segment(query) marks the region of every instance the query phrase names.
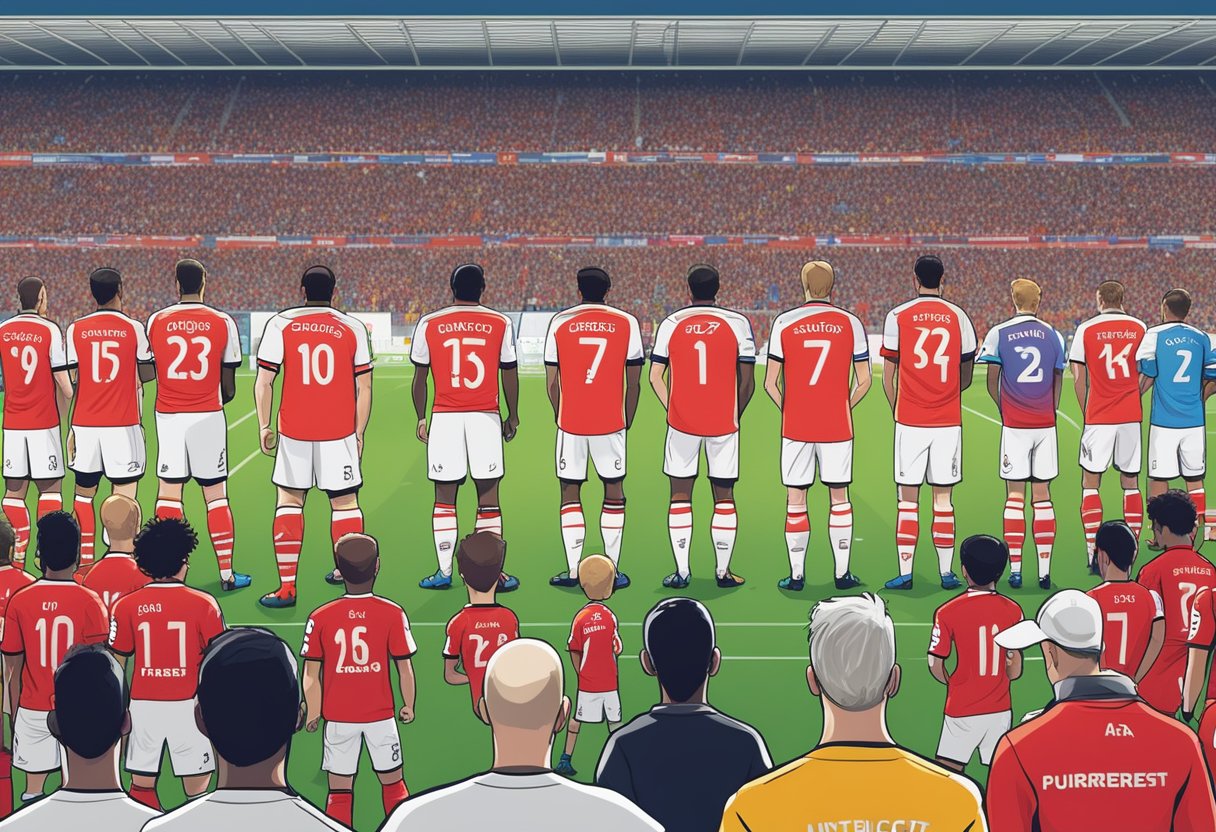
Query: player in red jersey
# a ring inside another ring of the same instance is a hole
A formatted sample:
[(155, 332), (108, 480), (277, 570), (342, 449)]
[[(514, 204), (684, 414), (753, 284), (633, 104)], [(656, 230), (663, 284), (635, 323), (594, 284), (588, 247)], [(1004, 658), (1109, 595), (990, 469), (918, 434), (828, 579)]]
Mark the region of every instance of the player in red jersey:
[(219, 606), (210, 594), (184, 585), (191, 555), (198, 546), (198, 536), (184, 518), (153, 518), (134, 540), (134, 559), (140, 570), (152, 580), (148, 585), (118, 599), (112, 607), (109, 646), (124, 666), (133, 660), (130, 709), (132, 726), (127, 745), (125, 766), (132, 775), (131, 798), (160, 811), (156, 788), (164, 747), (168, 746), (173, 773), (181, 779), (187, 799), (206, 793), (215, 764), (210, 744), (198, 728), (194, 716), (196, 690), (200, 664), (207, 645), (226, 628)]
[[(550, 580), (551, 585), (566, 587), (579, 586), (578, 570), (584, 544), (585, 522), (580, 493), (590, 459), (605, 488), (600, 524), (606, 555), (618, 567), (625, 516), (626, 432), (632, 423), (639, 400), (641, 369), (645, 362), (638, 321), (633, 315), (605, 304), (612, 282), (606, 271), (595, 267), (578, 270), (577, 281), (582, 302), (553, 317), (545, 341), (547, 389), (557, 422), (556, 464), (561, 494), (559, 519), (568, 569)], [(628, 576), (616, 570), (616, 589), (629, 586)]]
[[(342, 537), (335, 547), (334, 562), (346, 581), (346, 595), (315, 610), (307, 621), (302, 650), (306, 729), (314, 733), (325, 720), (323, 768), (328, 774), (329, 791), (325, 811), (331, 818), (353, 827), (353, 784), (364, 744), (381, 784), (383, 808), (386, 816), (409, 795), (402, 773), (401, 744), (395, 718), (407, 724), (414, 720), (416, 686), (411, 658), (417, 650), (406, 615), (400, 605), (373, 593), (380, 562), (377, 540), (367, 535), (353, 534)], [(397, 708), (391, 683), (390, 663), (396, 667), (401, 706)]]
[[(0, 518), (0, 640), (3, 635), (3, 617), (9, 601), (16, 592), (34, 582), (34, 578), (23, 569), (17, 568), (13, 563), (16, 541), (16, 534), (10, 523), (5, 518)], [(13, 757), (11, 749), (6, 745), (0, 730), (0, 819), (8, 816), (13, 811), (11, 774)], [(0, 704), (4, 715), (8, 715), (10, 710), (7, 698), (0, 689)]]
[(811, 261), (802, 266), (801, 281), (806, 304), (777, 316), (770, 337), (764, 388), (782, 412), (782, 480), (787, 489), (786, 540), (791, 572), (778, 582), (778, 588), (801, 592), (805, 586), (804, 567), (810, 532), (806, 495), (817, 474), (830, 493), (828, 536), (833, 554), (836, 590), (844, 590), (859, 586), (860, 580), (849, 571), (854, 518), (847, 488), (852, 480), (853, 444), (852, 411), (870, 389), (872, 378), (867, 335), (858, 317), (830, 303), (835, 280), (834, 268), (825, 261)]
[(107, 633), (107, 615), (98, 595), (72, 581), (79, 562), (81, 534), (73, 516), (58, 510), (38, 519), (36, 553), (44, 576), (14, 594), (6, 607), (0, 652), (4, 652), (4, 682), (13, 716), (13, 765), (27, 774), (23, 802), (40, 798), (48, 774), (60, 768), (60, 748), (46, 721), (52, 708), (53, 673), (73, 645), (103, 643)]
[(142, 424), (142, 385), (156, 376), (144, 326), (122, 312), (122, 279), (117, 269), (100, 268), (89, 274), (90, 290), (98, 305), (98, 310), (75, 321), (67, 329), (66, 360), (77, 388), (67, 445), (68, 465), (75, 474), (74, 512), (81, 531), (81, 565), (89, 566), (94, 560), (95, 512), (93, 500), (103, 474), (112, 484), (112, 491), (135, 499), (138, 481), (144, 474), (146, 459), (145, 439)]
[(962, 585), (952, 570), (955, 539), (955, 518), (951, 492), (962, 476), (961, 394), (972, 382), (977, 344), (973, 325), (964, 310), (943, 298), (944, 264), (934, 255), (920, 256), (914, 265), (916, 297), (887, 313), (883, 337), (883, 387), (895, 418), (894, 462), (898, 496), (896, 538), (900, 575), (885, 584), (889, 590), (907, 590), (913, 587), (913, 561), (919, 533), (919, 491), (924, 482), (931, 486), (933, 498), (932, 536), (938, 559), (941, 588), (954, 590)]
[(1080, 462), (1082, 473), (1081, 519), (1085, 535), (1091, 574), (1097, 574), (1094, 536), (1103, 519), (1103, 508), (1099, 490), (1102, 474), (1112, 466), (1119, 472), (1123, 493), (1123, 518), (1138, 539), (1143, 521), (1143, 498), (1138, 486), (1141, 459), (1142, 401), (1135, 357), (1146, 330), (1145, 323), (1123, 312), (1124, 286), (1114, 280), (1099, 284), (1096, 295), (1099, 314), (1080, 324), (1074, 334), (1069, 353), (1077, 398), (1083, 412), (1085, 425), (1080, 442)]
[(664, 472), (670, 478), (671, 496), (667, 523), (677, 570), (663, 579), (663, 586), (674, 589), (688, 588), (691, 576), (689, 562), (692, 539), (692, 492), (698, 474), (701, 449), (705, 449), (706, 465), (714, 502), (714, 511), (710, 526), (715, 551), (717, 584), (722, 588), (740, 587), (744, 581), (729, 570), (737, 532), (737, 516), (733, 492), (739, 473), (739, 421), (754, 391), (755, 340), (749, 320), (743, 315), (715, 304), (720, 285), (719, 271), (708, 265), (695, 265), (688, 270), (687, 280), (691, 297), (690, 305), (669, 315), (658, 327), (651, 357), (650, 383), (667, 414), (668, 427), (664, 455)]
[(0, 323), (0, 369), (4, 390), (3, 417), (3, 462), (6, 491), (3, 500), (3, 512), (15, 530), (16, 540), (13, 561), (19, 569), (23, 569), (30, 535), (30, 518), (26, 503), (30, 480), (38, 490), (37, 517), (61, 509), (64, 464), (60, 432), (60, 417), (67, 412), (73, 390), (67, 363), (64, 340), (58, 326), (47, 318), (48, 304), (46, 287), (38, 277), (27, 277), (18, 282), (17, 291), (20, 307), (18, 314)]
[(1180, 711), (1193, 605), (1199, 589), (1216, 587), (1216, 567), (1193, 549), (1197, 523), (1196, 508), (1186, 491), (1170, 490), (1150, 498), (1147, 508), (1148, 517), (1156, 540), (1165, 546), (1165, 550), (1142, 567), (1137, 578), (1140, 584), (1153, 591), (1161, 598), (1165, 623), (1165, 639), (1160, 654), (1137, 687), (1141, 697), (1152, 706), (1170, 717)]
[(1189, 724), (1193, 721), (1195, 709), (1202, 696), (1204, 703), (1197, 733), (1210, 771), (1216, 771), (1216, 663), (1209, 668), (1211, 655), (1216, 645), (1216, 593), (1210, 588), (1204, 587), (1196, 591), (1187, 641), (1188, 655), (1183, 687), (1181, 714), (1183, 721)]
[[(363, 516), (357, 500), (362, 481), (360, 465), (365, 433), (372, 409), (372, 359), (367, 331), (363, 322), (334, 308), (336, 279), (330, 268), (315, 265), (306, 270), (300, 282), (303, 305), (282, 311), (267, 323), (257, 352), (258, 370), (254, 390), (263, 453), (276, 456), (272, 480), (277, 488), (276, 511), (272, 529), (280, 582), (280, 589), (259, 599), (264, 606), (275, 608), (295, 606), (298, 562), (304, 533), (303, 507), (309, 490), (314, 486), (326, 492), (332, 509), (330, 531), (333, 544), (345, 534), (363, 532)], [(272, 423), (274, 380), (282, 372), (283, 384), (277, 422)], [(335, 570), (325, 576), (328, 583), (341, 584), (341, 574)]]
[(157, 372), (156, 420), (158, 444), (157, 470), (160, 481), (156, 510), (157, 517), (183, 517), (182, 498), (184, 484), (193, 477), (202, 488), (209, 533), (218, 564), (221, 589), (228, 591), (246, 587), (252, 582), (249, 575), (233, 572), (234, 524), (225, 486), (228, 474), (227, 428), (223, 406), (234, 398), (236, 390), (235, 372), (243, 358), (236, 324), (228, 314), (203, 304), (207, 271), (198, 260), (186, 259), (176, 263), (175, 275), (180, 301), (151, 315), (146, 329)]
[[(452, 559), (458, 532), (456, 505), (458, 490), (468, 476), (473, 478), (478, 502), (475, 530), (503, 534), (498, 486), (504, 473), (503, 442), (513, 440), (518, 427), (518, 378), (514, 330), (509, 317), (480, 303), (486, 286), (483, 268), (475, 264), (458, 265), (449, 278), (454, 303), (420, 318), (412, 338), (410, 358), (415, 368), (412, 386), (412, 400), (417, 417), (416, 435), (427, 447), (428, 478), (435, 484), (433, 530), (438, 569), (418, 584), (423, 589), (446, 589), (451, 587)], [(429, 374), (434, 378), (435, 395), (429, 427), (426, 418)], [(506, 593), (519, 587), (518, 579), (503, 573), (498, 590)], [(499, 375), (508, 415), (504, 421), (500, 415)]]
[(1107, 521), (1100, 527), (1096, 536), (1096, 556), (1103, 583), (1086, 593), (1099, 602), (1104, 618), (1104, 646), (1101, 667), (1121, 673), (1139, 683), (1155, 662), (1165, 641), (1165, 615), (1161, 598), (1157, 593), (1132, 580), (1130, 574), (1138, 549), (1138, 541), (1123, 521)]
[(101, 504), (100, 515), (103, 529), (109, 542), (106, 554), (88, 569), (79, 569), (74, 577), (76, 581), (97, 594), (102, 600), (107, 612), (111, 612), (115, 603), (119, 598), (147, 585), (151, 580), (137, 565), (134, 558), (135, 539), (140, 530), (142, 522), (141, 508), (137, 502), (122, 495), (111, 495)]
[[(962, 773), (977, 750), (982, 764), (989, 766), (998, 741), (1012, 723), (1010, 685), (1022, 675), (1023, 661), (1020, 651), (1000, 649), (995, 640), (997, 634), (1023, 620), (1021, 606), (997, 591), (996, 585), (1008, 562), (1008, 549), (1001, 539), (979, 534), (964, 540), (960, 548), (960, 561), (968, 590), (936, 609), (928, 657), (930, 673), (948, 688), (943, 727), (936, 757), (938, 763)], [(945, 666), (953, 649), (957, 663), (952, 671)]]
[(519, 622), (514, 612), (496, 602), (496, 592), (505, 562), (506, 544), (499, 536), (489, 532), (477, 532), (463, 539), (456, 548), (456, 563), (468, 591), (469, 603), (447, 623), (443, 656), (445, 661), (444, 678), (449, 685), (469, 685), (474, 712), (484, 721), (489, 722), (481, 707), (486, 667), (492, 655), (505, 644), (519, 637)]

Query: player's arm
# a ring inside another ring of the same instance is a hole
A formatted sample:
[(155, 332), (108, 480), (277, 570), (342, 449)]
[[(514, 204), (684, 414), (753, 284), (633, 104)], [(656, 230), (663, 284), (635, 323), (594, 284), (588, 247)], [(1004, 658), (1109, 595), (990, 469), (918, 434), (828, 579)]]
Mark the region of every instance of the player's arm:
[(1001, 365), (996, 363), (988, 363), (986, 384), (988, 393), (999, 409), (1000, 403)]
[(469, 677), (457, 669), (458, 658), (444, 656), (444, 681), (450, 685), (465, 685), (469, 684)]
[(1022, 651), (1011, 650), (1013, 651), (1006, 651), (1006, 669), (1008, 677), (1011, 682), (1020, 678), (1023, 673), (1024, 663)]
[(254, 392), (255, 406), (260, 432), (260, 445), (262, 452), (268, 455), (273, 455), (277, 441), (272, 423), (273, 400), (274, 394), (274, 383), (277, 372), (260, 366), (254, 384)]
[(1080, 409), (1084, 413), (1086, 405), (1088, 386), (1088, 381), (1087, 366), (1082, 362), (1073, 360), (1070, 364), (1072, 370), (1074, 386), (1074, 390)]
[(666, 373), (667, 367), (665, 363), (652, 362), (649, 375), (650, 384), (664, 410), (668, 410), (669, 400), (669, 393), (666, 380)]
[(869, 391), (872, 385), (872, 371), (869, 357), (861, 360), (855, 360), (853, 365), (854, 369), (853, 387), (850, 394), (849, 405), (851, 409), (856, 407)]
[(892, 412), (895, 412), (898, 388), (897, 358), (886, 357), (883, 366), (883, 384), (884, 392)]
[(414, 719), (414, 711), (416, 703), (416, 681), (411, 659), (409, 657), (395, 660), (398, 674), (398, 685), (403, 705), (398, 714), (400, 720), (404, 723), (411, 723)]
[(633, 363), (626, 366), (625, 416), (627, 428), (631, 427), (636, 413), (640, 398), (640, 379), (642, 367), (642, 363)]
[(770, 399), (775, 403), (780, 411), (783, 407), (783, 362), (774, 360), (770, 355), (766, 368), (764, 384), (764, 388)]
[(964, 358), (960, 365), (960, 390), (966, 391), (971, 385), (973, 381), (974, 371), (974, 356)]
[(145, 384), (151, 381), (155, 380), (155, 365), (150, 362), (138, 362), (138, 376), (141, 384)]
[(507, 411), (507, 417), (502, 426), (504, 441), (510, 442), (515, 437), (520, 420), (518, 414), (519, 383), (517, 366), (513, 366), (501, 368), (502, 387)]
[(1201, 697), (1210, 653), (1207, 649), (1195, 646), (1189, 646), (1186, 669), (1183, 678), (1182, 704), (1181, 709), (1184, 720), (1188, 722), (1192, 719), (1196, 707)]
[(306, 710), (305, 719), (305, 726), (308, 732), (315, 732), (319, 727), (321, 715), (322, 691), (321, 673), (322, 669), (322, 661), (314, 659), (306, 659), (304, 663), (304, 671), (302, 684)]
[(561, 394), (559, 370), (557, 366), (551, 365), (546, 365), (546, 391), (556, 418), (560, 411), (560, 398)]
[(738, 361), (737, 366), (737, 395), (739, 416), (742, 416), (755, 391), (755, 361)]
[(372, 409), (372, 373), (368, 371), (356, 375), (356, 426), (355, 430), (358, 450), (361, 457), (363, 448), (364, 436), (369, 423)]
[(9, 713), (15, 718), (21, 697), (22, 687), (22, 677), (25, 660), (25, 653), (19, 653), (5, 654), (3, 662), (4, 668), (4, 690), (8, 696)]
[(949, 674), (946, 667), (945, 659), (929, 653), (928, 658), (928, 664), (931, 675), (939, 682), (944, 685), (949, 685)]
[(1154, 378), (1145, 374), (1141, 373), (1139, 380), (1139, 390), (1141, 394), (1145, 393), (1153, 386)]
[(1054, 407), (1057, 411), (1059, 409), (1062, 397), (1063, 379), (1063, 370), (1061, 369), (1055, 371), (1054, 382)]
[(1146, 648), (1145, 654), (1134, 676), (1134, 680), (1139, 683), (1149, 671), (1161, 652), (1165, 639), (1165, 618), (1157, 618), (1152, 624), (1150, 640)]
[(236, 395), (236, 367), (224, 366), (221, 369), (220, 382), (221, 403), (226, 404), (234, 399)]
[(1204, 381), (1202, 391), (1202, 397), (1205, 402), (1214, 394), (1216, 394), (1216, 379), (1208, 379)]
[(425, 444), (428, 439), (426, 415), (426, 411), (428, 400), (428, 384), (429, 366), (415, 366), (411, 390), (411, 396), (417, 419), (417, 425), (416, 434), (419, 440)]

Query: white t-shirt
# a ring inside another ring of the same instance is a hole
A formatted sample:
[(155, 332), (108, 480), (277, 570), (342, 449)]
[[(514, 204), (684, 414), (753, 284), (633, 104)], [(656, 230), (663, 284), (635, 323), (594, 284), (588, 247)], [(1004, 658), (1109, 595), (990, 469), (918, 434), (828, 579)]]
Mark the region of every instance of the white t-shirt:
[(160, 813), (130, 798), (123, 791), (76, 791), (63, 788), (19, 810), (0, 823), (0, 830), (7, 832), (48, 832), (52, 830), (91, 829), (100, 832), (139, 832), (149, 820), (160, 817)]
[(204, 797), (192, 801), (144, 826), (143, 832), (268, 832), (275, 830), (286, 832), (349, 832), (348, 828), (331, 819), (318, 809), (299, 796), (284, 790), (236, 789), (220, 789)]
[(492, 828), (496, 832), (566, 832), (575, 827), (581, 832), (663, 832), (663, 827), (626, 799), (613, 791), (573, 782), (552, 772), (520, 773), (489, 772), (410, 799), (399, 805), (381, 828), (380, 832), (451, 832)]

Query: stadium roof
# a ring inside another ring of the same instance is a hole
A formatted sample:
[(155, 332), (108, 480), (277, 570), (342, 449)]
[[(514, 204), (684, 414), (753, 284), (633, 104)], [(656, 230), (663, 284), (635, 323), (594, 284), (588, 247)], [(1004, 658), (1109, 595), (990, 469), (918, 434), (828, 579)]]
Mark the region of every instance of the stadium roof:
[(1216, 17), (927, 17), (849, 16), (838, 17), (570, 16), (504, 16), (394, 17), (0, 17), (0, 69), (272, 69), (695, 69), (716, 68), (773, 69), (1186, 69), (1216, 67)]

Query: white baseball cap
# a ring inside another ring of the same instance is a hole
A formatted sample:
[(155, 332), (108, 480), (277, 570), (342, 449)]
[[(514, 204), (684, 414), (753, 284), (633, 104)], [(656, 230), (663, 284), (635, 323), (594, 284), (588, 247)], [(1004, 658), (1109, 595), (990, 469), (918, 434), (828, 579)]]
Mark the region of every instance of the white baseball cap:
[(997, 634), (994, 641), (1003, 649), (1020, 650), (1047, 641), (1071, 651), (1100, 653), (1103, 645), (1102, 612), (1096, 600), (1076, 589), (1065, 589), (1054, 594), (1044, 602), (1034, 620), (1025, 620)]

